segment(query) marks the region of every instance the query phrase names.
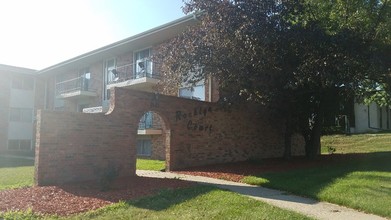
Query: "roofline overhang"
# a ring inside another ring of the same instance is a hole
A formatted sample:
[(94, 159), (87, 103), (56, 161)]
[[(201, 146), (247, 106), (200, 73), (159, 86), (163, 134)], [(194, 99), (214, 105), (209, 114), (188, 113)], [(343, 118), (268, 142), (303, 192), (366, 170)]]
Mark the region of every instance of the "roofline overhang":
[(10, 65), (0, 64), (0, 71), (3, 72), (9, 72), (23, 74), (33, 75), (33, 74), (37, 73), (37, 70), (28, 68), (21, 67), (15, 66)]
[[(90, 62), (102, 60), (100, 59), (112, 51), (121, 47), (127, 46), (129, 47), (133, 46), (141, 39), (146, 38), (151, 36), (160, 35), (163, 31), (175, 30), (175, 28), (184, 28), (185, 26), (189, 26), (197, 22), (198, 13), (194, 13), (180, 18), (170, 22), (146, 31), (116, 42), (83, 54), (70, 59), (48, 67), (43, 69), (36, 72), (39, 75), (46, 75), (56, 73), (62, 69), (65, 69), (73, 67), (74, 69), (74, 64), (78, 62), (83, 62), (83, 60), (91, 59)], [(163, 39), (160, 41), (162, 42), (168, 39)], [(161, 42), (154, 42), (156, 44)]]

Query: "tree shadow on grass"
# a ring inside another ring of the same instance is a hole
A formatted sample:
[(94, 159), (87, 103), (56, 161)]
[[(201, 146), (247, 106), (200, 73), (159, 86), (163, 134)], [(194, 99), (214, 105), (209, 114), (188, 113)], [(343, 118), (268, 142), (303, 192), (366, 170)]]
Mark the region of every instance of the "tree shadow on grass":
[[(238, 181), (247, 176), (252, 176), (261, 178), (268, 181), (261, 181), (260, 185), (266, 187), (285, 190), (289, 192), (293, 192), (300, 195), (309, 196), (313, 198), (326, 187), (338, 179), (342, 178), (353, 172), (362, 171), (391, 172), (391, 152), (377, 152), (373, 153), (339, 154), (327, 155), (323, 155), (315, 160), (308, 160), (302, 157), (296, 157), (289, 161), (281, 159), (266, 159), (258, 161), (250, 161), (227, 164), (190, 168), (183, 172), (198, 175), (208, 176), (216, 178), (231, 179)], [(381, 177), (379, 181), (387, 181), (391, 182), (391, 178), (387, 177)], [(254, 192), (249, 189), (243, 189), (248, 191), (247, 195), (254, 196)], [(279, 197), (284, 200), (289, 200), (292, 198), (286, 197)], [(260, 195), (260, 197), (269, 198), (269, 195)], [(304, 203), (313, 203), (310, 200)]]
[[(389, 183), (391, 183), (391, 178), (389, 174), (391, 171), (391, 152), (377, 152), (375, 153), (362, 153), (338, 155), (330, 155), (325, 160), (327, 163), (309, 168), (293, 170), (283, 172), (267, 173), (259, 174), (254, 176), (268, 180), (261, 186), (280, 189), (296, 194), (318, 199), (323, 199), (327, 197), (327, 201), (335, 202), (341, 205), (348, 205), (356, 202), (357, 198), (354, 193), (359, 193), (359, 197), (367, 197), (366, 202), (363, 201), (353, 207), (384, 216), (388, 216), (387, 211), (382, 208), (377, 209), (376, 211), (372, 210), (371, 206), (379, 207), (391, 198), (389, 192)], [(380, 188), (377, 190), (371, 190), (375, 187)], [(381, 188), (384, 184), (385, 188)]]
[(160, 211), (168, 209), (173, 206), (180, 204), (193, 199), (197, 197), (215, 190), (219, 190), (217, 188), (210, 186), (200, 186), (196, 187), (186, 188), (175, 190), (162, 190), (159, 194), (152, 196), (143, 198), (139, 200), (133, 201), (128, 202), (128, 204), (139, 208), (147, 209), (156, 211)]
[(200, 185), (195, 183), (176, 179), (144, 177), (136, 176), (128, 178), (120, 178), (112, 183), (109, 190), (103, 191), (99, 188), (99, 184), (95, 181), (81, 183), (69, 185), (60, 186), (61, 189), (76, 197), (91, 198), (97, 199), (114, 203), (121, 201), (126, 201), (127, 204), (142, 208), (154, 210), (164, 210), (174, 205), (179, 204), (200, 195), (215, 189), (211, 187), (196, 187)]

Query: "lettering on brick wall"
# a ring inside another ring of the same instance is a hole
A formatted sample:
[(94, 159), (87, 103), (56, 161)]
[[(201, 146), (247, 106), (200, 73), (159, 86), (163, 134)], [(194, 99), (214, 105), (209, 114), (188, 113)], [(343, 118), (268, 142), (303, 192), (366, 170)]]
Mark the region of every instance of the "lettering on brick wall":
[(210, 113), (212, 112), (212, 107), (197, 107), (193, 109), (193, 111), (188, 112), (180, 111), (176, 111), (176, 115), (175, 117), (177, 122), (180, 121), (186, 121), (187, 123), (186, 128), (190, 131), (196, 131), (201, 132), (212, 133), (213, 126), (211, 124), (207, 123), (204, 122), (204, 118)]

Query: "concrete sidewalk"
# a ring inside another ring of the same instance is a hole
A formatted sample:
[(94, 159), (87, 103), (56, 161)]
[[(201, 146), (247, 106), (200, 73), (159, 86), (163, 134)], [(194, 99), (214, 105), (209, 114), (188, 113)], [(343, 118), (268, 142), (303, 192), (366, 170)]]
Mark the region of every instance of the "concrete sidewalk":
[(136, 170), (137, 175), (145, 177), (164, 178), (173, 178), (205, 184), (213, 185), (220, 188), (229, 190), (270, 204), (281, 208), (290, 210), (301, 213), (305, 215), (319, 219), (346, 220), (368, 220), (387, 219), (371, 214), (367, 214), (356, 210), (325, 202), (321, 202), (311, 199), (292, 195), (282, 191), (265, 188), (264, 187), (254, 186), (246, 184), (199, 176), (193, 176), (167, 172)]

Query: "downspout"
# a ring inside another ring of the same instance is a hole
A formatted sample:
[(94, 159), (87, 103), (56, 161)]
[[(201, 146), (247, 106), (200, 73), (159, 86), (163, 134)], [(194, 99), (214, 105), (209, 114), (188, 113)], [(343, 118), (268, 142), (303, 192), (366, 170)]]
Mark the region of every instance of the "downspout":
[(210, 75), (208, 80), (209, 80), (208, 88), (209, 92), (208, 94), (209, 98), (208, 96), (209, 99), (209, 102), (212, 102), (212, 78)]

